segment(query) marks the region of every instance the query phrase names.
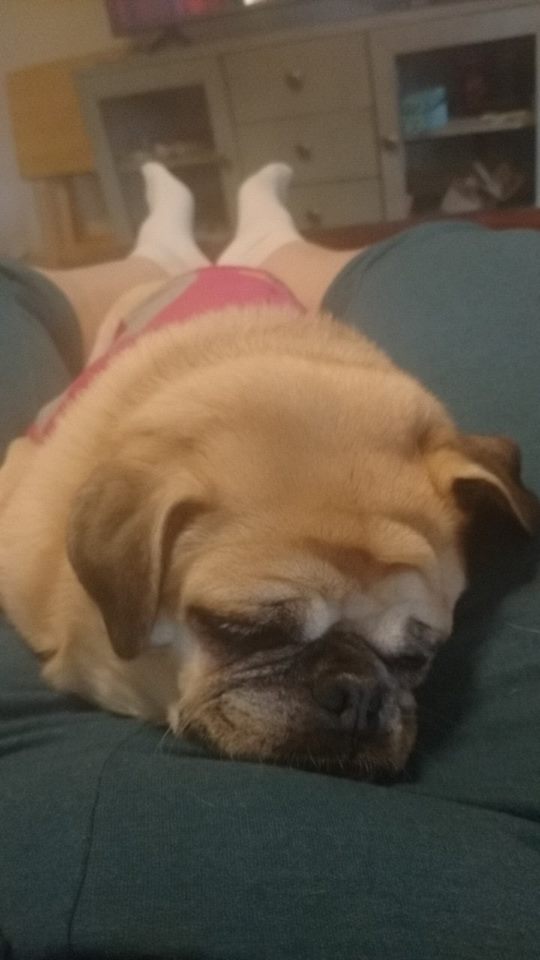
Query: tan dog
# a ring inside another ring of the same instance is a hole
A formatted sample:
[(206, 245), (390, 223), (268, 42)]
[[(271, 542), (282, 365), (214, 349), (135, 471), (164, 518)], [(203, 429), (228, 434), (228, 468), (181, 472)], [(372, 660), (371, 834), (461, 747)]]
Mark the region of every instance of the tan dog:
[(135, 715), (202, 737), (227, 755), (327, 767), (344, 766), (354, 774), (402, 768), (415, 739), (415, 688), (425, 675), (435, 651), (451, 632), (454, 607), (466, 584), (465, 532), (475, 510), (492, 519), (502, 514), (530, 532), (538, 515), (538, 502), (520, 483), (518, 454), (510, 441), (461, 436), (437, 400), (360, 335), (328, 318), (308, 318), (270, 308), (229, 310), (149, 334), (117, 358), (65, 412), (51, 436), (41, 445), (24, 438), (13, 444), (0, 476), (0, 600), (10, 618), (45, 662), (44, 675), (55, 687), (76, 692), (114, 711)]

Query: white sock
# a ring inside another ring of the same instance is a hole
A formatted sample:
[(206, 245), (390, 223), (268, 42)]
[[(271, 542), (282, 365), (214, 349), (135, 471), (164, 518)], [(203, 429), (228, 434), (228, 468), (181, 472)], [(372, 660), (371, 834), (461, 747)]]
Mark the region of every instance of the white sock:
[(301, 238), (288, 211), (284, 205), (288, 186), (292, 175), (292, 169), (284, 163), (274, 163), (264, 167), (245, 181), (240, 188), (238, 198), (238, 222), (235, 236), (231, 243), (222, 253), (217, 261), (218, 265), (232, 265), (255, 266), (260, 264), (271, 254), (285, 244)]
[(153, 261), (165, 270), (174, 275), (187, 270), (209, 265), (209, 261), (196, 244), (193, 233), (194, 200), (191, 191), (162, 165), (153, 161), (143, 164), (142, 169), (149, 214), (140, 228), (132, 255), (141, 256)]

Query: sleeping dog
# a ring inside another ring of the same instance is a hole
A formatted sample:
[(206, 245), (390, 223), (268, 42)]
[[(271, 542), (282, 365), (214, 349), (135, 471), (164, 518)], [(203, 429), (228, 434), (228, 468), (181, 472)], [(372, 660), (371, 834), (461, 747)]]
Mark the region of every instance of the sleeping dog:
[(358, 333), (328, 317), (303, 317), (292, 306), (262, 306), (210, 312), (193, 323), (157, 330), (136, 340), (76, 395), (41, 443), (29, 437), (14, 441), (0, 475), (0, 603), (44, 664), (44, 677), (58, 689), (73, 691), (108, 709), (170, 726), (175, 732), (201, 738), (226, 756), (345, 770), (354, 775), (399, 771), (405, 764), (416, 738), (415, 691), (452, 628), (454, 607), (467, 582), (467, 532), (479, 510), (494, 520), (501, 515), (529, 534), (538, 518), (538, 501), (520, 482), (518, 449), (509, 440), (461, 435), (438, 400)]

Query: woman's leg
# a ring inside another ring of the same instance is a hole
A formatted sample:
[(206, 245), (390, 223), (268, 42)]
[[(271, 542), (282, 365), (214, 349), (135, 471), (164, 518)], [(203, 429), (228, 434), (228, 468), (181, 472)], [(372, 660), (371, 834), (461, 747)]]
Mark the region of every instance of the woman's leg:
[[(123, 260), (66, 271), (42, 271), (65, 295), (74, 308), (79, 320), (86, 356), (90, 353), (100, 326), (106, 314), (116, 300), (133, 287), (148, 283), (166, 283), (170, 276), (209, 264), (192, 237), (193, 198), (189, 190), (157, 163), (148, 163), (143, 169), (150, 215), (141, 227), (133, 253)], [(238, 206), (238, 226), (235, 238), (219, 259), (218, 264), (260, 267), (282, 281), (308, 309), (317, 309), (333, 279), (359, 251), (332, 251), (304, 241), (298, 232), (284, 204), (292, 170), (284, 164), (270, 164), (247, 180), (240, 188)]]
[(91, 266), (59, 271), (39, 271), (49, 280), (60, 289), (72, 306), (77, 316), (83, 341), (84, 355), (89, 356), (100, 326), (114, 302), (128, 290), (139, 284), (153, 281), (166, 283), (170, 276), (163, 268), (153, 261), (135, 255), (131, 255), (122, 260)]
[(362, 250), (330, 250), (300, 239), (280, 246), (260, 263), (259, 266), (288, 286), (297, 299), (309, 310), (318, 310), (328, 289), (333, 281), (346, 265), (359, 254)]
[(62, 291), (75, 310), (79, 321), (86, 357), (90, 352), (98, 330), (106, 314), (116, 300), (133, 287), (152, 282), (165, 284), (173, 275), (207, 265), (209, 261), (196, 245), (193, 236), (193, 197), (190, 191), (157, 163), (147, 163), (143, 168), (149, 215), (142, 225), (132, 254), (122, 260), (92, 266), (60, 271), (39, 271)]
[(219, 258), (218, 264), (260, 267), (287, 285), (297, 298), (308, 309), (317, 309), (331, 283), (349, 261), (358, 255), (359, 250), (341, 251), (328, 250), (303, 240), (297, 230), (285, 205), (287, 189), (292, 175), (292, 169), (283, 163), (269, 164), (244, 182), (239, 191), (238, 206), (238, 223), (235, 238)]

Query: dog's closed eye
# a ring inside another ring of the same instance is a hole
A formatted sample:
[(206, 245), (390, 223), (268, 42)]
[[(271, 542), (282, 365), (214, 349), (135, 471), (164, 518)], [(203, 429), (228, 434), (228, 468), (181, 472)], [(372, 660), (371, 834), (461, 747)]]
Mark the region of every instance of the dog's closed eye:
[(293, 617), (281, 607), (276, 608), (272, 607), (267, 611), (262, 611), (260, 619), (252, 619), (237, 615), (228, 615), (197, 606), (192, 606), (187, 613), (188, 622), (193, 629), (210, 643), (223, 644), (238, 654), (284, 646), (293, 643), (298, 635), (298, 627)]

